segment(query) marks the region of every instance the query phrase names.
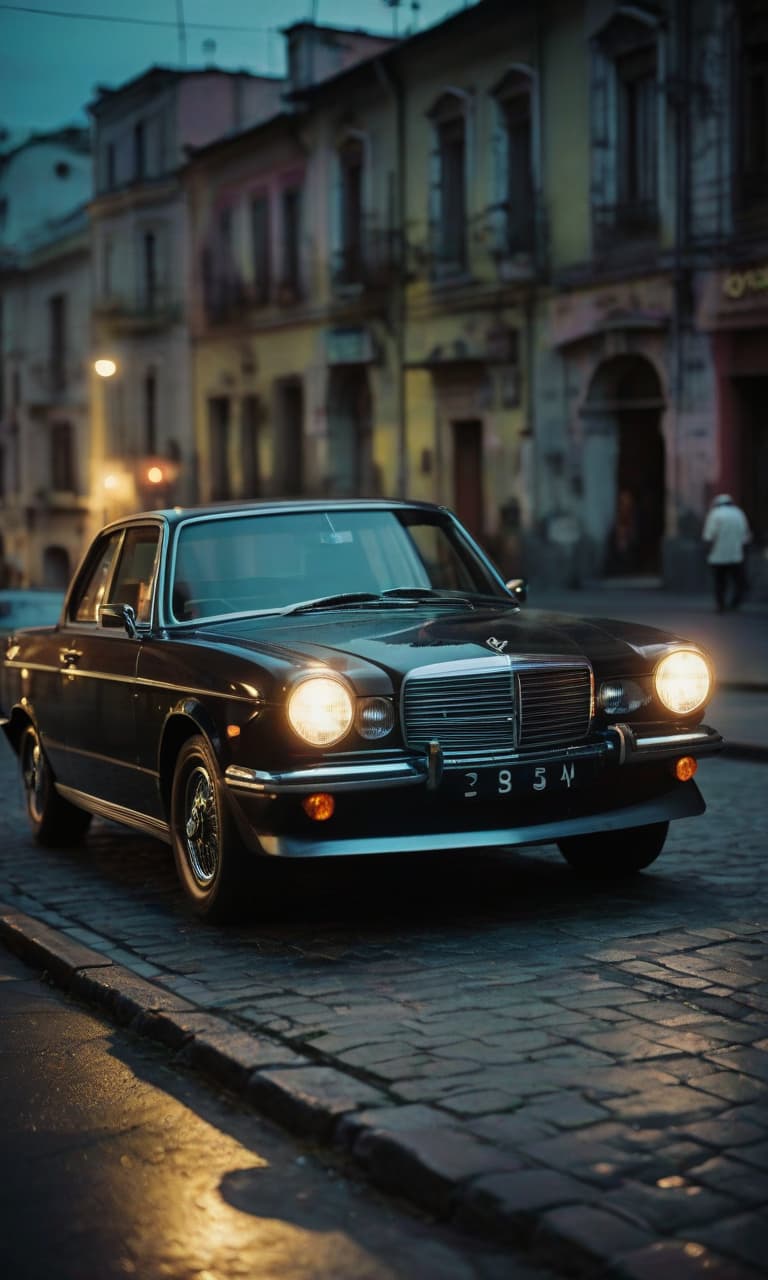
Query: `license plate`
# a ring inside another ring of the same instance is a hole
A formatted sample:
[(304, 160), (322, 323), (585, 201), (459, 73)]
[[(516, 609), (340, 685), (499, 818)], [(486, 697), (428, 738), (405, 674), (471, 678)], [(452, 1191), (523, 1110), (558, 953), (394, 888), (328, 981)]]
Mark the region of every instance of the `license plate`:
[(482, 766), (472, 770), (450, 770), (443, 776), (443, 784), (454, 796), (470, 801), (477, 799), (568, 791), (593, 782), (603, 762), (593, 756), (578, 759), (529, 764), (514, 764), (502, 767)]

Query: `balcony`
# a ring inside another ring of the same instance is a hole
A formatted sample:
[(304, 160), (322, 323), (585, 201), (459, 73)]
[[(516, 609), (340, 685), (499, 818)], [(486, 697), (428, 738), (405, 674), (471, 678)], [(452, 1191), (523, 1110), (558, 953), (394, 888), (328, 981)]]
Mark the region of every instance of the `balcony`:
[(165, 329), (179, 322), (182, 316), (181, 304), (170, 297), (165, 290), (157, 290), (134, 299), (114, 295), (97, 299), (94, 308), (94, 315), (102, 331), (112, 334), (137, 334)]
[(529, 280), (545, 268), (548, 257), (548, 227), (543, 205), (540, 199), (531, 194), (529, 199), (517, 203), (512, 207), (507, 201), (493, 207), (491, 214), (490, 232), (493, 242), (491, 253), (495, 261), (499, 278), (504, 283)]
[(595, 257), (607, 254), (628, 253), (632, 258), (657, 246), (659, 231), (659, 211), (656, 199), (643, 199), (608, 205), (592, 205), (593, 248)]
[(395, 231), (363, 226), (359, 239), (351, 241), (334, 252), (331, 261), (332, 288), (337, 295), (345, 295), (389, 289), (398, 280), (400, 269), (399, 237)]

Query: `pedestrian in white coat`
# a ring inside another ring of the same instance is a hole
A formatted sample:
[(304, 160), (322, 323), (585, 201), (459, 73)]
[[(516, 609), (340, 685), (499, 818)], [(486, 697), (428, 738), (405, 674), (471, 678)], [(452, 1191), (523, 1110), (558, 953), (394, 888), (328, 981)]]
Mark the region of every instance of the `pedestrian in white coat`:
[(744, 596), (746, 588), (745, 562), (746, 548), (752, 537), (746, 516), (727, 493), (714, 497), (706, 518), (702, 536), (708, 547), (708, 562), (712, 569), (716, 608), (719, 613), (727, 607), (738, 609)]

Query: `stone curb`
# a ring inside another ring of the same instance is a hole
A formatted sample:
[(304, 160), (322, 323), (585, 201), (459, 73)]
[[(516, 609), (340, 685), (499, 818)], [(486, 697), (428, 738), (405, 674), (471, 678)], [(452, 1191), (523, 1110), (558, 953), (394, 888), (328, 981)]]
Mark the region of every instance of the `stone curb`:
[(601, 1206), (601, 1189), (566, 1173), (529, 1166), (466, 1134), (443, 1112), (424, 1104), (396, 1105), (380, 1090), (335, 1067), (311, 1061), (269, 1036), (254, 1036), (148, 980), (25, 913), (0, 902), (0, 941), (23, 961), (46, 973), (59, 987), (101, 1010), (112, 1020), (171, 1049), (177, 1060), (239, 1095), (259, 1113), (301, 1137), (331, 1145), (349, 1155), (373, 1183), (462, 1228), (529, 1252), (534, 1264), (566, 1269), (567, 1276), (640, 1280), (759, 1280), (758, 1273), (714, 1254), (703, 1245), (657, 1239), (634, 1220)]

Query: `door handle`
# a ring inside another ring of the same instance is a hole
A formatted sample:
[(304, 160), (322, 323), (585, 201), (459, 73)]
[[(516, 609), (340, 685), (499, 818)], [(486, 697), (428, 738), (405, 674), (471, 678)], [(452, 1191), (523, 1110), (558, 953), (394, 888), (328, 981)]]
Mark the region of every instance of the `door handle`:
[(60, 659), (63, 665), (67, 667), (76, 666), (82, 656), (82, 651), (75, 649), (65, 649), (60, 652)]

